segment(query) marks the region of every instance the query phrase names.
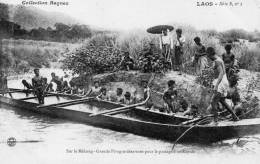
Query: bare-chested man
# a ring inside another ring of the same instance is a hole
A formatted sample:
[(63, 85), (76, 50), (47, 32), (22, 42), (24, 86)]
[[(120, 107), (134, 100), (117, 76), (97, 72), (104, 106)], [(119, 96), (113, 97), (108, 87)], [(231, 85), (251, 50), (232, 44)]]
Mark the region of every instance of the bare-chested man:
[(35, 69), (34, 70), (35, 75), (32, 79), (32, 83), (33, 89), (35, 93), (36, 97), (37, 96), (39, 103), (40, 104), (44, 104), (44, 97), (45, 85), (45, 81), (43, 77), (41, 76), (40, 75), (39, 69), (37, 68)]
[(195, 50), (194, 61), (196, 74), (199, 75), (201, 75), (203, 70), (207, 67), (208, 63), (206, 56), (206, 51), (204, 46), (202, 45), (201, 40), (199, 37), (195, 37), (194, 39), (195, 45), (196, 43)]
[(212, 47), (208, 47), (206, 51), (208, 58), (213, 61), (213, 69), (215, 73), (215, 79), (213, 80), (214, 90), (213, 88), (214, 92), (211, 101), (211, 108), (212, 112), (214, 115), (214, 122), (217, 122), (218, 116), (218, 103), (220, 102), (232, 115), (235, 120), (238, 120), (238, 118), (232, 110), (225, 101), (229, 88), (229, 82), (228, 82), (225, 70), (225, 66), (223, 61), (220, 57), (216, 55), (215, 49)]

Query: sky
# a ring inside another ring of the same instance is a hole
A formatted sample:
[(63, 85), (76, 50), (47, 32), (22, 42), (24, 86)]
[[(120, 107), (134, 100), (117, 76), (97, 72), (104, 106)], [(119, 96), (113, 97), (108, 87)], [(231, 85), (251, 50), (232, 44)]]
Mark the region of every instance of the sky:
[[(233, 28), (243, 29), (249, 31), (260, 30), (260, 0), (205, 0), (208, 2), (212, 2), (216, 3), (223, 2), (237, 2), (242, 3), (242, 6), (215, 6), (217, 5), (209, 6), (197, 6), (197, 2), (201, 2), (204, 0), (56, 0), (59, 1), (64, 1), (70, 4), (67, 6), (37, 5), (32, 6), (48, 11), (52, 11), (61, 12), (77, 19), (82, 23), (106, 29), (116, 29), (127, 30), (139, 28), (144, 29), (154, 25), (163, 24), (168, 24), (173, 22), (191, 25), (198, 29), (215, 29), (219, 31), (227, 30)], [(22, 4), (22, 0), (0, 0), (2, 2), (12, 4)], [(51, 0), (40, 0), (49, 2)]]

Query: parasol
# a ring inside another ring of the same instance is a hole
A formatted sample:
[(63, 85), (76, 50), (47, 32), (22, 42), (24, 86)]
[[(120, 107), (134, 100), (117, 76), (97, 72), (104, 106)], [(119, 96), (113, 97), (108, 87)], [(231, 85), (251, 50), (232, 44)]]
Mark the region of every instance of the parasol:
[(153, 34), (161, 34), (162, 32), (163, 31), (169, 29), (167, 30), (171, 31), (175, 28), (173, 26), (169, 25), (156, 25), (158, 26), (154, 26), (147, 29), (147, 32)]

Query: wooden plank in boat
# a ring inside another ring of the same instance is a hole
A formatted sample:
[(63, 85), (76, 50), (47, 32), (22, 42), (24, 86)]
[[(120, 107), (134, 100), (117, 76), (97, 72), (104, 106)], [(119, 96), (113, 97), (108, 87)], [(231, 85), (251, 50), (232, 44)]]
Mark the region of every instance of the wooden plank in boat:
[[(9, 90), (7, 91), (0, 91), (1, 95), (3, 93), (7, 94), (8, 93), (14, 93), (25, 92), (28, 90)], [(32, 90), (27, 91), (30, 92), (32, 91)]]
[[(18, 100), (25, 100), (34, 99), (38, 97), (36, 96), (31, 97), (22, 98), (16, 99)], [(45, 97), (50, 96), (55, 96), (55, 94), (49, 94), (45, 95)]]
[(130, 105), (117, 108), (107, 111), (100, 112), (95, 114), (91, 114), (90, 117), (95, 116), (97, 116), (103, 114), (108, 114), (112, 112), (113, 113), (117, 112), (118, 114), (121, 110), (123, 112), (127, 109), (133, 109), (135, 107), (143, 105), (149, 100), (149, 96), (147, 99), (142, 102), (135, 104)]
[(84, 98), (73, 100), (70, 101), (57, 103), (45, 105), (40, 105), (36, 107), (39, 108), (43, 108), (57, 106), (61, 107), (62, 106), (66, 106), (73, 105), (77, 104), (82, 103), (89, 100), (94, 99), (94, 97), (88, 97)]

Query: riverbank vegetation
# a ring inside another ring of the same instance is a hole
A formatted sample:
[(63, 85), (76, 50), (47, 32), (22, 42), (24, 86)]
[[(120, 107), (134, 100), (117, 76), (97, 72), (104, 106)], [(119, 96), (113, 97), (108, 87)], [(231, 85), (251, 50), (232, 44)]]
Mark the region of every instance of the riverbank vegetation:
[(32, 70), (32, 68), (53, 67), (57, 67), (62, 64), (58, 62), (64, 57), (64, 53), (68, 52), (75, 47), (79, 45), (79, 44), (60, 43), (54, 42), (37, 41), (29, 40), (21, 40), (3, 39), (0, 43), (1, 51), (0, 56), (1, 60), (0, 61), (1, 69), (3, 69), (10, 74), (22, 74)]
[[(71, 69), (76, 73), (91, 74), (97, 74), (117, 70), (119, 69), (119, 62), (123, 55), (118, 51), (128, 51), (135, 62), (134, 69), (142, 71), (143, 64), (141, 58), (144, 53), (148, 51), (150, 47), (150, 43), (154, 44), (153, 53), (156, 54), (160, 53), (158, 35), (152, 35), (142, 31), (135, 30), (127, 33), (112, 32), (110, 33), (97, 34), (86, 41), (84, 45), (73, 52), (69, 53), (64, 61), (64, 68)], [(240, 30), (232, 30), (224, 32), (217, 32), (209, 30), (207, 31), (199, 31), (189, 26), (180, 26), (183, 30), (183, 34), (186, 38), (186, 42), (184, 46), (184, 54), (183, 56), (185, 68), (185, 72), (189, 74), (194, 74), (194, 69), (192, 65), (192, 59), (194, 55), (194, 43), (193, 39), (197, 36), (201, 37), (202, 43), (206, 47), (210, 46), (215, 48), (218, 55), (224, 54), (224, 47), (226, 43), (232, 43), (233, 47), (232, 51), (235, 55), (241, 69), (245, 69), (253, 71), (260, 71), (260, 42), (250, 42), (247, 40), (240, 41), (238, 37), (247, 38), (248, 35), (252, 37), (251, 33), (247, 35), (243, 33), (239, 33)], [(154, 60), (151, 65), (158, 65), (161, 60)], [(160, 72), (161, 68), (159, 66), (158, 69), (154, 69), (154, 72)], [(104, 69), (97, 69), (97, 67), (104, 67)], [(175, 35), (173, 31), (172, 35)]]

